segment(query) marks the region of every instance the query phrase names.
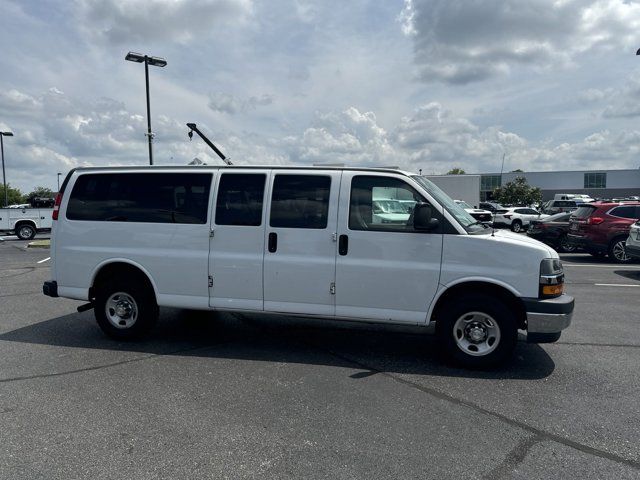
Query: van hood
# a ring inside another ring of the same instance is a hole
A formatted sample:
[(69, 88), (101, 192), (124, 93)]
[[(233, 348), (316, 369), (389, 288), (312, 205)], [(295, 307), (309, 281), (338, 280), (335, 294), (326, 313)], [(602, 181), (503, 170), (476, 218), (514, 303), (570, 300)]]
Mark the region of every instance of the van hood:
[(506, 230), (499, 230), (495, 229), (494, 237), (497, 241), (520, 245), (525, 245), (534, 247), (540, 250), (544, 250), (551, 258), (560, 258), (554, 249), (539, 241), (525, 235), (519, 234)]

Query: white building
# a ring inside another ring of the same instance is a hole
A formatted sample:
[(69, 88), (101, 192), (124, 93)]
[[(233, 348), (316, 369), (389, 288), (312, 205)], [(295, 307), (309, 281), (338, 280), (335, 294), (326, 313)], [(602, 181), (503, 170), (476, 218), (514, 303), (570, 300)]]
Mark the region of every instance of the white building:
[(544, 200), (552, 199), (556, 193), (570, 193), (587, 194), (594, 198), (621, 198), (631, 196), (640, 196), (640, 169), (628, 169), (624, 170), (592, 170), (570, 171), (522, 172), (506, 172), (501, 175), (497, 173), (481, 173), (480, 190), (480, 200), (490, 199), (493, 189), (505, 183), (512, 181), (519, 176), (523, 176), (531, 186), (539, 187), (542, 191)]

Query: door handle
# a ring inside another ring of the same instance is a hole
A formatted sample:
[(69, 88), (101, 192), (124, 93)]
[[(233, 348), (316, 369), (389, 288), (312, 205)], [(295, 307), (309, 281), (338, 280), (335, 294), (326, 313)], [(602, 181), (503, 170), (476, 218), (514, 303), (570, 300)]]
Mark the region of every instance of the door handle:
[(338, 249), (340, 255), (343, 256), (347, 255), (348, 251), (348, 236), (343, 234), (339, 236)]
[(268, 238), (268, 251), (272, 253), (276, 252), (277, 250), (277, 234), (274, 232), (270, 232)]

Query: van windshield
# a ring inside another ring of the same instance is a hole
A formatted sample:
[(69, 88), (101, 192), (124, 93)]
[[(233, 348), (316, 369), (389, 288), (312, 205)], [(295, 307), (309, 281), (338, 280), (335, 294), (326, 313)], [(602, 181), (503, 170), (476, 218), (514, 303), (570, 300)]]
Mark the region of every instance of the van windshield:
[(416, 181), (446, 210), (451, 214), (468, 233), (475, 233), (487, 231), (490, 229), (478, 221), (467, 212), (442, 190), (426, 177), (416, 175), (411, 177)]

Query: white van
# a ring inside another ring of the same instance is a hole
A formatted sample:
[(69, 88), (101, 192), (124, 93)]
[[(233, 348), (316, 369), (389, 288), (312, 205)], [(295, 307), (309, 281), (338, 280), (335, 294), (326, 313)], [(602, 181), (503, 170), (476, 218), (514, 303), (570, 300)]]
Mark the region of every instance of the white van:
[[(440, 344), (449, 357), (466, 366), (488, 366), (505, 360), (515, 347), (518, 329), (526, 331), (529, 342), (554, 342), (570, 323), (575, 300), (563, 294), (564, 274), (556, 251), (528, 237), (490, 228), (475, 220), (427, 178), (398, 170), (313, 167), (284, 167), (204, 166), (200, 167), (138, 167), (78, 168), (69, 173), (55, 204), (51, 252), (51, 280), (43, 285), (45, 295), (90, 301), (78, 310), (94, 308), (98, 325), (109, 335), (120, 340), (138, 337), (149, 329), (158, 316), (158, 307), (276, 313), (349, 320), (426, 326), (434, 321)], [(373, 200), (381, 198), (416, 202), (408, 215), (390, 222), (373, 213)]]

